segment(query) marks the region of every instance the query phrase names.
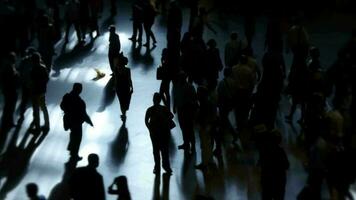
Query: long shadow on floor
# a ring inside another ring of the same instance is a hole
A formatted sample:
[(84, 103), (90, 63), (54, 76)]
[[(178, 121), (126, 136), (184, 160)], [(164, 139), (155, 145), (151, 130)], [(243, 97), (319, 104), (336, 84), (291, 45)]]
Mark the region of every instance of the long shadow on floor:
[(17, 142), (19, 135), (20, 129), (21, 129), (19, 125), (14, 132), (6, 151), (0, 156), (0, 180), (6, 177), (6, 181), (2, 185), (0, 192), (0, 199), (6, 199), (7, 194), (11, 191), (20, 183), (27, 172), (31, 158), (37, 148), (47, 136), (48, 132), (30, 133), (31, 126), (27, 131), (24, 136), (17, 146)]
[(142, 44), (137, 42), (132, 42), (131, 49), (129, 53), (131, 65), (129, 66), (135, 66), (138, 64), (143, 64), (144, 68), (145, 71), (149, 71), (153, 66), (154, 62), (154, 58), (151, 53), (157, 47), (155, 46), (147, 48), (145, 46), (145, 50), (144, 54), (141, 54)]
[(127, 129), (125, 121), (124, 122), (120, 128), (116, 137), (113, 141), (110, 146), (110, 151), (111, 163), (116, 167), (120, 167), (120, 165), (124, 162), (129, 146), (128, 129)]
[(152, 200), (169, 200), (169, 195), (170, 179), (171, 175), (164, 173), (162, 177), (163, 181), (162, 189), (162, 193), (160, 193), (161, 178), (161, 174), (157, 174), (155, 177), (154, 182), (153, 193)]
[(106, 107), (112, 104), (115, 98), (114, 81), (114, 77), (111, 77), (109, 81), (107, 83), (104, 89), (102, 98), (100, 107), (98, 108), (97, 112), (101, 112), (105, 111)]
[(61, 181), (62, 182), (60, 182), (54, 186), (49, 195), (48, 200), (70, 200), (70, 194), (69, 181), (72, 174), (76, 168), (77, 162), (79, 161), (71, 159), (66, 163), (64, 165), (65, 170)]

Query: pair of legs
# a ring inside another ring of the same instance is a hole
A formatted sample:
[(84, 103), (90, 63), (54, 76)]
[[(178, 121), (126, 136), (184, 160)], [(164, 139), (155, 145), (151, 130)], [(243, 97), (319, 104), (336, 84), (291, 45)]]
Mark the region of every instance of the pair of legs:
[(44, 127), (45, 129), (49, 129), (49, 116), (46, 104), (45, 98), (45, 94), (35, 94), (37, 95), (33, 95), (32, 99), (33, 113), (33, 120), (34, 128), (38, 130), (41, 128), (40, 123), (40, 109), (42, 110), (44, 118), (44, 123), (45, 123)]
[[(131, 38), (128, 38), (133, 41), (138, 41), (140, 44), (142, 41), (142, 32), (143, 34), (142, 22), (139, 20), (135, 20), (134, 18), (133, 23), (133, 34)], [(138, 33), (138, 37), (137, 39), (137, 35)]]
[(162, 98), (163, 104), (169, 108), (170, 110), (170, 80), (168, 79), (163, 79), (161, 83), (159, 92)]
[(146, 44), (143, 45), (149, 47), (150, 45), (150, 39), (152, 38), (154, 46), (156, 42), (157, 43), (156, 39), (151, 29), (152, 29), (153, 23), (154, 22), (146, 22), (148, 23), (144, 23), (144, 27), (146, 34)]
[(169, 142), (168, 137), (166, 138), (158, 138), (157, 135), (153, 135), (158, 133), (156, 131), (155, 133), (151, 133), (150, 136), (152, 142), (153, 150), (154, 161), (155, 163), (154, 169), (154, 173), (160, 173), (161, 159), (162, 157), (162, 166), (164, 170), (168, 173), (171, 173), (172, 171), (170, 166), (169, 155)]
[(177, 147), (180, 149), (190, 150), (190, 151), (194, 152), (195, 150), (195, 144), (194, 125), (194, 118), (193, 108), (186, 106), (187, 107), (179, 108), (177, 109), (178, 119), (180, 127), (182, 131), (183, 140), (183, 144)]
[(72, 25), (74, 25), (74, 26), (76, 33), (78, 41), (79, 42), (83, 41), (82, 40), (81, 34), (80, 25), (79, 21), (67, 21), (66, 31), (65, 36), (65, 42), (68, 42), (69, 40), (69, 32)]
[(70, 134), (70, 138), (69, 142), (68, 147), (67, 149), (69, 150), (71, 158), (80, 158), (78, 155), (79, 150), (82, 138), (82, 124), (78, 124), (76, 125), (72, 125), (74, 126), (70, 128), (71, 133)]
[(126, 117), (126, 113), (129, 108), (131, 98), (131, 94), (128, 90), (128, 92), (124, 92), (117, 90), (117, 95), (119, 100), (121, 112), (122, 112), (122, 117)]
[(202, 124), (201, 126), (200, 124), (199, 133), (200, 140), (201, 146), (200, 144), (201, 150), (201, 156), (202, 160), (200, 164), (196, 165), (197, 170), (198, 169), (202, 169), (202, 170), (207, 168), (209, 164), (211, 164), (213, 161), (213, 146), (212, 142), (211, 131), (212, 127), (208, 124)]

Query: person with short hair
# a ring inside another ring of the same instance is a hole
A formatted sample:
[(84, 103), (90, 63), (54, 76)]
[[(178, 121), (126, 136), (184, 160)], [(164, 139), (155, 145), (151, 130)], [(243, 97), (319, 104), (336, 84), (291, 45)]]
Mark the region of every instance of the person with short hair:
[(46, 200), (46, 198), (42, 195), (38, 195), (38, 187), (36, 183), (28, 183), (26, 186), (26, 192), (29, 199), (30, 200)]

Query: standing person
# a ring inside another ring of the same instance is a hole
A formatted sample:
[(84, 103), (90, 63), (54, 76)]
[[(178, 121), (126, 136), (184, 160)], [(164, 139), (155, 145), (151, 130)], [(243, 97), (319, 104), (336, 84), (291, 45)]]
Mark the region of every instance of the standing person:
[(225, 66), (228, 67), (232, 67), (237, 64), (238, 64), (242, 48), (242, 42), (240, 38), (239, 40), (238, 33), (234, 32), (230, 34), (230, 40), (226, 43), (225, 48), (224, 54)]
[(100, 200), (105, 200), (105, 192), (103, 180), (102, 176), (96, 169), (99, 165), (99, 156), (93, 153), (88, 155), (88, 166), (76, 168), (71, 177), (70, 176), (70, 181), (69, 185), (70, 189), (70, 196), (75, 200), (87, 200), (91, 199)]
[(17, 84), (19, 80), (18, 73), (15, 66), (16, 60), (16, 55), (13, 51), (7, 55), (7, 56), (2, 64), (1, 79), (2, 92), (4, 96), (4, 105), (1, 125), (3, 129), (8, 130), (13, 126), (15, 125), (13, 119), (13, 117), (16, 105), (18, 95), (17, 92)]
[(96, 32), (96, 36), (94, 37), (98, 37), (100, 34), (98, 22), (98, 18), (100, 17), (103, 7), (103, 3), (102, 0), (90, 0), (89, 3), (90, 18), (89, 21), (90, 32), (90, 36), (93, 40), (93, 34), (94, 30)]
[(69, 40), (69, 32), (72, 25), (74, 25), (75, 30), (76, 32), (78, 43), (79, 43), (83, 42), (81, 33), (80, 20), (80, 15), (79, 17), (80, 9), (80, 5), (78, 1), (79, 0), (68, 0), (66, 4), (66, 10), (65, 15), (66, 25), (65, 42), (68, 42)]
[(207, 167), (213, 163), (213, 141), (212, 137), (215, 126), (217, 122), (217, 108), (209, 97), (209, 92), (206, 87), (200, 86), (197, 91), (197, 95), (199, 103), (198, 119), (199, 131), (199, 135), (201, 143), (201, 156), (202, 160), (201, 163), (195, 166), (196, 169), (205, 170), (209, 168)]
[(55, 52), (54, 46), (55, 42), (55, 33), (53, 25), (49, 22), (49, 19), (47, 15), (45, 15), (40, 18), (38, 32), (38, 51), (40, 54), (42, 58), (44, 64), (47, 69), (48, 73), (50, 73), (52, 66), (52, 58)]
[(142, 46), (150, 47), (150, 41), (151, 37), (153, 41), (153, 47), (154, 45), (155, 47), (157, 42), (153, 32), (152, 31), (152, 27), (154, 23), (155, 18), (157, 14), (156, 8), (155, 8), (153, 4), (146, 0), (148, 2), (145, 2), (143, 13), (144, 18), (143, 19), (143, 25), (145, 30), (146, 36), (146, 43)]
[[(136, 42), (136, 41), (141, 44), (142, 40), (142, 36), (143, 30), (142, 26), (143, 24), (143, 4), (142, 0), (135, 0), (132, 6), (132, 14), (133, 32), (131, 38), (128, 39), (134, 42)], [(138, 31), (138, 36), (137, 34)]]
[(32, 47), (31, 47), (26, 50), (26, 54), (22, 60), (21, 61), (19, 66), (19, 70), (21, 82), (22, 95), (21, 96), (21, 102), (19, 106), (20, 113), (20, 117), (19, 121), (22, 121), (24, 118), (24, 114), (27, 108), (27, 105), (31, 98), (32, 92), (32, 88), (31, 73), (33, 66), (32, 55), (37, 51)]
[(170, 130), (172, 127), (173, 122), (172, 120), (174, 116), (167, 107), (160, 105), (161, 97), (159, 93), (154, 93), (153, 98), (153, 103), (154, 105), (147, 109), (145, 117), (145, 124), (149, 130), (153, 148), (153, 153), (155, 165), (154, 168), (153, 173), (158, 174), (160, 173), (160, 169), (161, 156), (162, 158), (162, 166), (166, 173), (171, 174), (172, 170), (170, 166), (169, 155), (169, 146)]
[(33, 67), (31, 72), (32, 92), (33, 119), (34, 131), (38, 131), (41, 129), (40, 124), (40, 109), (42, 110), (44, 118), (44, 123), (46, 124), (42, 128), (46, 133), (49, 129), (50, 127), (49, 120), (49, 116), (47, 108), (46, 103), (45, 97), (47, 89), (47, 84), (49, 80), (49, 76), (46, 67), (42, 64), (41, 57), (39, 53), (35, 53), (32, 57), (33, 61)]
[(67, 149), (69, 150), (71, 158), (76, 160), (80, 160), (83, 158), (78, 156), (79, 149), (82, 138), (82, 127), (83, 121), (93, 126), (92, 122), (86, 111), (86, 105), (79, 95), (82, 91), (82, 84), (78, 83), (74, 83), (73, 88), (71, 92), (64, 95), (61, 102), (60, 106), (64, 113), (63, 119), (64, 125), (64, 129), (66, 130), (70, 129), (70, 138), (69, 143)]
[[(111, 185), (109, 186), (108, 191), (109, 194), (116, 195), (118, 196), (117, 200), (131, 200), (130, 190), (129, 192), (129, 190), (126, 176), (120, 176), (116, 177)], [(114, 189), (114, 186), (116, 186), (116, 189)]]
[(115, 71), (114, 60), (115, 57), (119, 56), (121, 49), (121, 45), (119, 36), (116, 32), (116, 29), (114, 25), (111, 25), (109, 28), (110, 33), (109, 40), (109, 50), (108, 54), (110, 67), (112, 71), (113, 75)]
[(40, 195), (38, 195), (38, 187), (36, 183), (28, 183), (26, 186), (26, 192), (29, 199), (30, 200), (46, 200), (46, 198), (44, 196)]
[(82, 36), (82, 40), (85, 41), (85, 39), (90, 18), (89, 13), (89, 0), (79, 0), (80, 4), (79, 12), (80, 20), (81, 32)]
[(157, 79), (162, 79), (159, 92), (160, 94), (164, 105), (168, 107), (170, 110), (170, 105), (171, 100), (170, 95), (170, 81), (171, 83), (170, 69), (168, 65), (168, 50), (169, 49), (165, 48), (162, 50), (161, 61), (161, 66), (156, 70), (162, 70), (159, 72), (157, 72)]
[(126, 113), (129, 108), (132, 92), (133, 94), (133, 88), (130, 69), (125, 66), (128, 64), (128, 59), (120, 53), (120, 57), (114, 59), (115, 67), (114, 75), (115, 81), (115, 87), (116, 91), (119, 101), (122, 114), (121, 118), (124, 122), (126, 118)]
[(216, 47), (217, 45), (216, 41), (214, 39), (210, 39), (207, 43), (207, 48), (208, 46), (206, 53), (206, 69), (205, 71), (206, 75), (205, 77), (208, 83), (208, 85), (212, 85), (216, 86), (217, 84), (217, 80), (219, 76), (219, 72), (223, 69), (223, 65), (220, 57), (220, 53), (218, 48)]
[(178, 119), (180, 127), (182, 131), (183, 140), (183, 144), (178, 146), (178, 149), (183, 149), (188, 151), (186, 152), (195, 152), (195, 142), (194, 125), (194, 121), (198, 105), (197, 97), (195, 89), (193, 85), (187, 81), (186, 75), (183, 72), (178, 75), (177, 81), (174, 83), (173, 90), (174, 104), (173, 108), (173, 112), (178, 114)]

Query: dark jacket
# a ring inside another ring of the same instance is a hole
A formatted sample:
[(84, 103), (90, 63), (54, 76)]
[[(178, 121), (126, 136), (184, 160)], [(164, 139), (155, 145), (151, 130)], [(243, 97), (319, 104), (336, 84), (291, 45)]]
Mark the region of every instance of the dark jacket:
[(49, 77), (48, 72), (46, 68), (43, 64), (38, 64), (33, 66), (31, 73), (33, 91), (32, 91), (34, 95), (45, 94), (47, 89), (47, 84), (49, 80)]

